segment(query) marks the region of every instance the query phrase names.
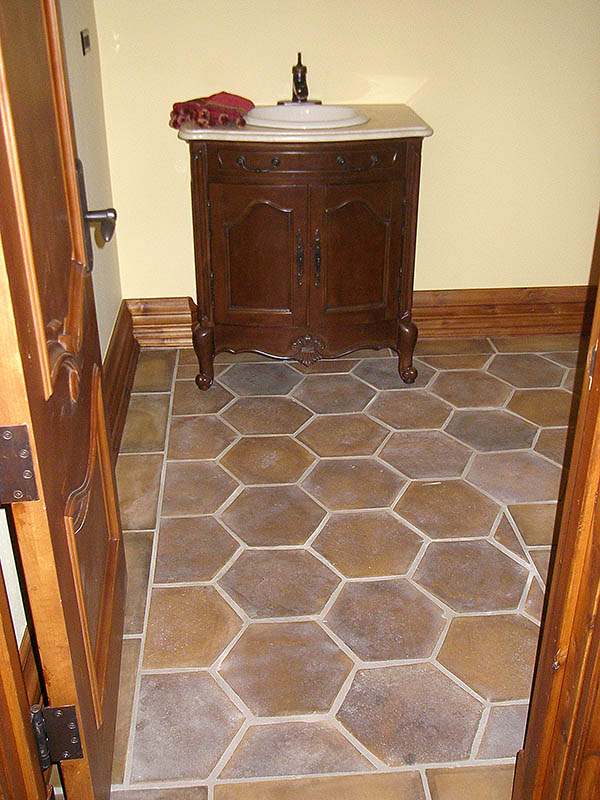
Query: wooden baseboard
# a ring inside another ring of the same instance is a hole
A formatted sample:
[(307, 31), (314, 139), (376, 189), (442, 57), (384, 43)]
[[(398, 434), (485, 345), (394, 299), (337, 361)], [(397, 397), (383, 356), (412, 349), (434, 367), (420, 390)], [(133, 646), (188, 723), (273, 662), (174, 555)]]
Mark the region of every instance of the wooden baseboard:
[[(578, 286), (558, 287), (416, 291), (414, 295), (413, 318), (419, 329), (420, 337), (450, 337), (501, 336), (522, 334), (577, 333), (588, 331), (591, 323), (596, 292), (596, 287)], [(192, 347), (191, 327), (196, 308), (190, 297), (169, 297), (165, 298), (137, 299), (125, 301), (131, 315), (134, 336), (140, 347)]]
[(103, 376), (104, 394), (109, 441), (113, 460), (117, 456), (124, 426), (140, 348), (135, 336), (130, 312), (126, 303), (122, 301), (103, 363)]

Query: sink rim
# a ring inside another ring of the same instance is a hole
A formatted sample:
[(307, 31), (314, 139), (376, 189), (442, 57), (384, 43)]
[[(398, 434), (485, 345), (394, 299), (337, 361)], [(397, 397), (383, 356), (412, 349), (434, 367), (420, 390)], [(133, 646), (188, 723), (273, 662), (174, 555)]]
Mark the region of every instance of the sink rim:
[[(366, 115), (350, 106), (330, 104), (325, 105), (309, 103), (292, 103), (280, 105), (258, 106), (244, 114), (247, 124), (256, 127), (266, 127), (279, 128), (285, 130), (301, 130), (330, 129), (352, 127), (366, 123), (369, 119)], [(294, 118), (286, 120), (286, 114)]]

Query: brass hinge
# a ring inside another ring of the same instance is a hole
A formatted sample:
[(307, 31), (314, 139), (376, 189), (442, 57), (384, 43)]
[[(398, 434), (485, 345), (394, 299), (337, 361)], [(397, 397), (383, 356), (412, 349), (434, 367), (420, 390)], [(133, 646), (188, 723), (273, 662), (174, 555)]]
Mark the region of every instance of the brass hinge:
[(42, 769), (46, 769), (53, 763), (58, 763), (62, 761), (83, 758), (80, 734), (75, 706), (49, 707), (42, 707), (36, 704), (30, 708), (32, 725)]
[(8, 504), (18, 502), (33, 501), (39, 499), (28, 431), (26, 424), (17, 426), (0, 426), (0, 504)]

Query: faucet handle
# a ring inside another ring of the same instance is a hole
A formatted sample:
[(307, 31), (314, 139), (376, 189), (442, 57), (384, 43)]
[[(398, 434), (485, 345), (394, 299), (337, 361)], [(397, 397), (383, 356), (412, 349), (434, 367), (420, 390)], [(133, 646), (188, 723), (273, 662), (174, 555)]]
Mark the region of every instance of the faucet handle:
[(292, 67), (293, 83), (293, 89), (292, 102), (306, 102), (308, 95), (308, 88), (306, 78), (307, 68), (302, 64), (301, 57), (301, 52), (298, 52), (298, 59), (297, 64)]

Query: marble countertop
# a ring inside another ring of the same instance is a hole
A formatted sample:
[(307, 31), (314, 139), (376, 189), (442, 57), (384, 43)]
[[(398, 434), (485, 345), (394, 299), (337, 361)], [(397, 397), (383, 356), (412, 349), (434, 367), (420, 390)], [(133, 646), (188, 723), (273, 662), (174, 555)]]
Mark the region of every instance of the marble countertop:
[(320, 142), (357, 141), (392, 138), (425, 137), (432, 135), (433, 131), (409, 106), (402, 104), (357, 105), (348, 103), (368, 118), (367, 122), (352, 127), (325, 129), (304, 130), (260, 127), (248, 124), (242, 127), (200, 127), (187, 123), (179, 129), (178, 136), (185, 141), (206, 140), (253, 142)]

